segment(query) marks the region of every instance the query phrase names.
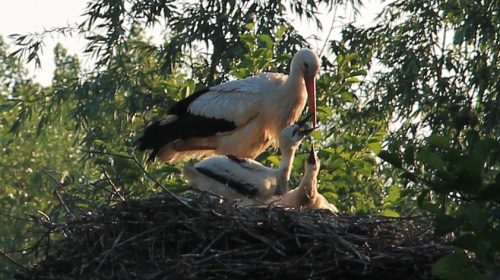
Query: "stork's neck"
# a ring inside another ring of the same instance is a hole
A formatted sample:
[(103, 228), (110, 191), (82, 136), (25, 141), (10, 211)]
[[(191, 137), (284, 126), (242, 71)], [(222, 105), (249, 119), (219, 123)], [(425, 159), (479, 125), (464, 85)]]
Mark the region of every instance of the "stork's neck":
[(292, 88), (303, 87), (305, 90), (305, 86), (304, 73), (297, 67), (293, 67), (285, 83), (285, 87), (292, 89)]
[(278, 187), (275, 194), (281, 195), (287, 192), (288, 188), (288, 182), (290, 178), (291, 173), (296, 149), (296, 147), (285, 149), (281, 149), (281, 157), (280, 164), (277, 171), (277, 181)]
[(307, 93), (303, 76), (297, 71), (290, 74), (286, 80), (273, 95), (269, 95), (271, 99), (269, 101), (271, 110), (269, 112), (272, 117), (269, 119), (275, 119), (277, 127), (275, 127), (276, 131), (276, 136), (285, 127), (295, 122), (298, 118), (304, 108), (307, 98)]

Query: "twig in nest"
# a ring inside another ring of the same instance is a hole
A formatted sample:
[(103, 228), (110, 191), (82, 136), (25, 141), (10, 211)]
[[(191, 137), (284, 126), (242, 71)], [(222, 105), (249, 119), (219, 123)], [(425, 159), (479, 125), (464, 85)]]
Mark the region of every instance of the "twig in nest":
[(45, 169), (42, 169), (42, 172), (49, 176), (58, 186), (53, 192), (61, 204), (64, 208), (66, 212), (74, 218), (76, 218), (76, 217), (71, 211), (64, 200), (63, 199), (61, 195), (59, 194), (58, 189), (62, 188), (62, 184), (55, 176)]
[(95, 270), (96, 274), (100, 269), (102, 265), (103, 265), (105, 261), (113, 251), (114, 249), (117, 245), (119, 241), (120, 241), (123, 234), (123, 232), (124, 234), (123, 229), (116, 238), (113, 243), (112, 247), (106, 251), (104, 255), (99, 264)]
[(182, 205), (190, 209), (194, 209), (193, 207), (186, 203), (186, 202), (176, 195), (169, 190), (154, 177), (148, 173), (139, 160), (134, 156), (128, 156), (124, 155), (105, 152), (99, 151), (94, 151), (86, 150), (86, 152), (94, 154), (100, 154), (113, 156), (131, 160), (136, 164), (145, 175), (149, 178), (166, 193), (173, 198)]
[(28, 271), (28, 269), (20, 263), (15, 260), (6, 253), (1, 249), (0, 250), (0, 255), (16, 266), (20, 268), (25, 271)]
[(125, 199), (121, 194), (119, 190), (116, 186), (112, 179), (110, 177), (108, 173), (103, 169), (102, 171), (112, 188), (114, 192), (111, 192), (114, 194), (118, 196), (122, 202), (126, 200)]
[(161, 189), (178, 202), (184, 206), (190, 209), (195, 209), (192, 207), (179, 197), (173, 193), (169, 190), (155, 178), (149, 174), (135, 156), (132, 157), (136, 164), (146, 176), (153, 180)]

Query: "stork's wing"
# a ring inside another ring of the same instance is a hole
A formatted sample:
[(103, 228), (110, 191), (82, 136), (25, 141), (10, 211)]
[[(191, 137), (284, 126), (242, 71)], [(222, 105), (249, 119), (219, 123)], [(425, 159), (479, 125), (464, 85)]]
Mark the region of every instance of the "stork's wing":
[(248, 196), (253, 196), (258, 193), (258, 189), (253, 184), (236, 180), (230, 176), (223, 170), (216, 170), (204, 167), (195, 167), (197, 171), (204, 175), (217, 181), (222, 184), (227, 186), (237, 192), (243, 195)]
[(145, 130), (143, 136), (137, 140), (139, 150), (153, 150), (149, 158), (153, 160), (163, 146), (173, 141), (180, 139), (209, 137), (218, 133), (230, 132), (245, 125), (258, 114), (261, 105), (263, 84), (267, 80), (259, 76), (226, 83), (213, 87), (198, 91), (184, 99), (180, 100), (167, 110), (168, 115), (166, 119), (162, 121), (158, 121), (148, 126)]
[(238, 127), (242, 126), (257, 115), (261, 106), (262, 94), (262, 84), (264, 81), (260, 76), (234, 81), (226, 83), (213, 87), (193, 100), (191, 102), (187, 108), (187, 112), (199, 116), (224, 120), (232, 122)]
[(249, 172), (255, 171), (262, 172), (262, 171), (267, 169), (271, 170), (271, 169), (252, 159), (234, 156), (235, 155), (226, 155), (227, 158), (237, 164), (241, 167), (245, 169), (249, 170)]
[(219, 156), (208, 158), (196, 164), (195, 168), (204, 175), (213, 179), (243, 195), (248, 196), (253, 196), (257, 195), (257, 192), (262, 189), (270, 175), (275, 172), (257, 162), (250, 159), (238, 160), (235, 157)]

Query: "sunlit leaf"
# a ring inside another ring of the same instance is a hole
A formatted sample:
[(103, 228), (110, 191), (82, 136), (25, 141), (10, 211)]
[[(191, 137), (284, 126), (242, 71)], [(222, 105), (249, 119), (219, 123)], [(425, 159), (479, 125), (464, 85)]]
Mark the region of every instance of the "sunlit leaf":
[(381, 214), (381, 215), (389, 217), (400, 217), (400, 214), (397, 212), (393, 210), (389, 209), (384, 209)]

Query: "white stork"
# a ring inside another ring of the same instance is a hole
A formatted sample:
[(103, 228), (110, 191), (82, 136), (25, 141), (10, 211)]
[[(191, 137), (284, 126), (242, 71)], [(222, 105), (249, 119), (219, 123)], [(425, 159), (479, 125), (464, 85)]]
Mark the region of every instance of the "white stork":
[(265, 202), (274, 195), (281, 195), (287, 192), (289, 179), (296, 150), (303, 138), (313, 130), (311, 129), (301, 129), (309, 118), (306, 118), (296, 124), (283, 129), (279, 138), (279, 146), (281, 153), (281, 158), (279, 167), (275, 169), (267, 167), (254, 160), (245, 158), (240, 158), (233, 156), (217, 156), (205, 159), (200, 162), (193, 167), (188, 165), (184, 167), (184, 176), (189, 181), (190, 185), (198, 189), (210, 192), (224, 197), (230, 199), (248, 198), (257, 202)]
[(254, 158), (272, 144), (276, 145), (281, 130), (295, 122), (300, 115), (308, 98), (310, 112), (313, 116), (313, 127), (316, 127), (315, 81), (320, 65), (318, 57), (312, 50), (304, 48), (295, 54), (292, 60), (289, 75), (274, 73), (263, 73), (257, 76), (225, 83), (199, 91), (176, 103), (167, 110), (167, 116), (164, 120), (155, 122), (146, 128), (143, 135), (137, 142), (139, 150), (152, 150), (150, 160), (157, 159), (164, 162), (172, 162), (189, 157), (199, 157), (217, 154), (229, 154), (240, 157)]
[(280, 197), (274, 197), (267, 201), (276, 205), (281, 206), (297, 208), (303, 207), (313, 209), (327, 209), (334, 213), (338, 212), (336, 206), (328, 202), (326, 198), (322, 194), (318, 193), (317, 186), (317, 177), (320, 167), (320, 163), (315, 153), (313, 148), (311, 148), (310, 153), (305, 165), (305, 171), (302, 179), (298, 187), (288, 192)]

